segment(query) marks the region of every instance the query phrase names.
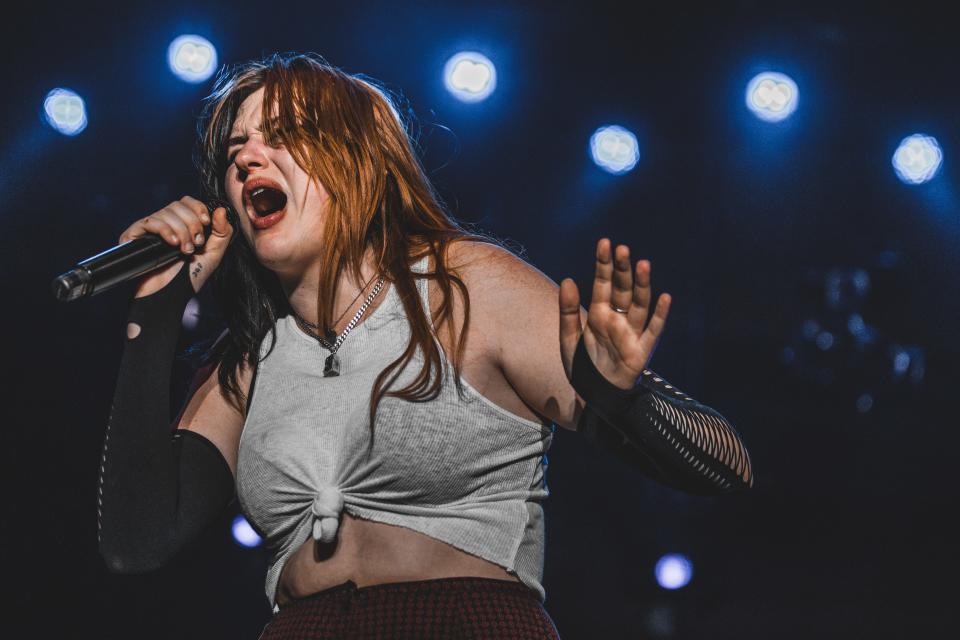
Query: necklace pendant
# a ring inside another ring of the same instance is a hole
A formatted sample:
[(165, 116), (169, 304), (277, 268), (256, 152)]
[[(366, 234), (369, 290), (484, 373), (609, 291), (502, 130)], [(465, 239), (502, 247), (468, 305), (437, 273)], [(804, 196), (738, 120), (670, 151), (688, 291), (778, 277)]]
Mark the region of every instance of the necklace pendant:
[(340, 376), (340, 361), (336, 353), (332, 353), (326, 358), (323, 372), (323, 376), (325, 377)]

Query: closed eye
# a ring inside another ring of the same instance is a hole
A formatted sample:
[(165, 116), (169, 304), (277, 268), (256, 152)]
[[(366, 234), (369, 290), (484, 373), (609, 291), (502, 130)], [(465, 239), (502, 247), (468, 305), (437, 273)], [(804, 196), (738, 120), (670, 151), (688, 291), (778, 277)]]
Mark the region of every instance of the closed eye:
[[(245, 136), (234, 136), (228, 139), (227, 143), (228, 147), (228, 163), (232, 164), (241, 147), (248, 141), (248, 137), (244, 135)], [(277, 131), (282, 131), (286, 133), (287, 129), (281, 129), (276, 122), (274, 126)], [(262, 133), (262, 129), (257, 128), (255, 132)], [(277, 147), (281, 146), (279, 142), (271, 146)], [(239, 147), (236, 149), (230, 152), (231, 147)]]
[[(236, 156), (239, 152), (241, 146), (247, 142), (248, 138), (245, 136), (236, 136), (229, 139), (228, 141), (228, 163), (232, 164), (234, 161)], [(232, 151), (229, 151), (232, 147), (238, 147)]]

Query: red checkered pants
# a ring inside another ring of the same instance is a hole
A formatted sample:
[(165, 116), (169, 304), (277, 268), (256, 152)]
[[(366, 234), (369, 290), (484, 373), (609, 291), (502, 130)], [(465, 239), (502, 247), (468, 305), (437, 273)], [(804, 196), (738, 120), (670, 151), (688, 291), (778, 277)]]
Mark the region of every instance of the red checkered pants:
[(491, 640), (559, 640), (558, 632), (535, 592), (520, 582), (478, 577), (451, 577), (447, 578), (377, 584), (358, 588), (352, 580), (289, 603), (278, 611), (264, 629), (259, 640), (368, 640), (391, 639), (430, 640), (436, 639)]

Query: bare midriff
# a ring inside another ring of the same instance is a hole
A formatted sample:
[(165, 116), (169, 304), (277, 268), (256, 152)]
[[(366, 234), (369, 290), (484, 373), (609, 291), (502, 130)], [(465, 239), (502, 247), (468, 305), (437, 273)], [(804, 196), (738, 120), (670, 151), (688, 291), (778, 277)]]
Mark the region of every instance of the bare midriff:
[(358, 587), (385, 583), (462, 576), (484, 577), (516, 582), (521, 580), (501, 566), (463, 551), (441, 541), (408, 528), (357, 518), (344, 511), (341, 515), (336, 539), (330, 543), (322, 543), (310, 538), (289, 557), (281, 573), (275, 600), (281, 607), (292, 600), (303, 598), (351, 579)]

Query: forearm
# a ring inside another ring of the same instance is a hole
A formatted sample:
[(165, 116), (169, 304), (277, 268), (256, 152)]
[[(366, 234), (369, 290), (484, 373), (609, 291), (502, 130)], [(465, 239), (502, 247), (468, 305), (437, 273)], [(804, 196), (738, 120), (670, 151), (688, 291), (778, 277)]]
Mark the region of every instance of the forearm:
[(645, 370), (633, 389), (624, 390), (608, 382), (596, 369), (587, 353), (581, 336), (573, 361), (572, 384), (586, 404), (578, 422), (578, 429), (590, 442), (664, 484), (692, 493), (704, 495), (726, 493), (751, 487), (753, 478), (749, 455), (736, 431), (722, 415), (688, 396), (651, 371)]
[(156, 293), (133, 301), (127, 319), (140, 327), (139, 335), (126, 339), (102, 454), (98, 492), (98, 539), (100, 552), (112, 571), (138, 574), (161, 566), (211, 522), (233, 496), (233, 474), (217, 448), (205, 438), (193, 432), (170, 430), (170, 381), (183, 310), (193, 291), (185, 266), (171, 283)]

